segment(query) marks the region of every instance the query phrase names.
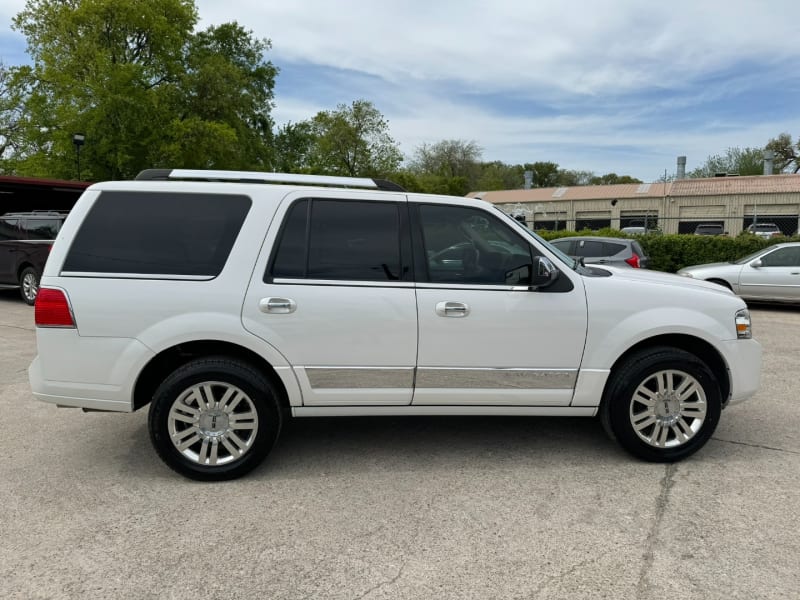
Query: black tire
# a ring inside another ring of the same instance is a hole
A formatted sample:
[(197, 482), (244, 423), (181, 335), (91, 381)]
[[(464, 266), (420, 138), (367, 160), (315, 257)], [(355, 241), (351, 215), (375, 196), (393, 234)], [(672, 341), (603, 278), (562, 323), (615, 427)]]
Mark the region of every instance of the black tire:
[[(605, 391), (600, 410), (601, 421), (608, 434), (631, 454), (649, 462), (675, 462), (687, 457), (699, 450), (712, 436), (719, 421), (722, 408), (720, 386), (715, 376), (704, 362), (691, 353), (672, 347), (654, 347), (631, 355), (613, 371)], [(664, 381), (663, 389), (680, 392), (682, 399), (665, 391), (659, 396), (659, 380)]]
[(20, 294), (24, 302), (29, 305), (34, 305), (38, 292), (40, 280), (40, 277), (37, 271), (32, 267), (26, 267), (20, 274), (19, 282), (20, 286)]
[[(270, 452), (279, 434), (282, 423), (282, 413), (279, 403), (280, 393), (266, 377), (247, 363), (227, 357), (219, 356), (192, 360), (172, 372), (157, 389), (150, 407), (148, 422), (151, 441), (160, 458), (173, 470), (191, 479), (206, 481), (230, 480), (241, 476), (258, 466)], [(178, 446), (181, 441), (191, 445), (181, 450)]]

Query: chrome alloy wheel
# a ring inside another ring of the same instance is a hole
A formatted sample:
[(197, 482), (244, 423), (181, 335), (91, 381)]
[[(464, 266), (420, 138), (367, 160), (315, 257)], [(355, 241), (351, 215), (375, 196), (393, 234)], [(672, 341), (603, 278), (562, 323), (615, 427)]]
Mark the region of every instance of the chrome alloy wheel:
[(697, 379), (688, 373), (678, 370), (663, 370), (649, 375), (636, 389), (630, 402), (629, 419), (638, 437), (649, 445), (658, 448), (673, 448), (685, 444), (699, 432), (706, 418), (707, 406), (706, 393)]
[(249, 451), (256, 439), (259, 424), (257, 410), (251, 398), (239, 388), (228, 383), (213, 381), (208, 381), (193, 385), (180, 394), (170, 408), (167, 425), (170, 438), (175, 448), (186, 458), (198, 465), (215, 466), (227, 464), (239, 459)]
[(22, 292), (26, 300), (32, 303), (35, 300), (38, 293), (39, 285), (38, 279), (35, 273), (28, 271), (23, 277), (21, 282)]

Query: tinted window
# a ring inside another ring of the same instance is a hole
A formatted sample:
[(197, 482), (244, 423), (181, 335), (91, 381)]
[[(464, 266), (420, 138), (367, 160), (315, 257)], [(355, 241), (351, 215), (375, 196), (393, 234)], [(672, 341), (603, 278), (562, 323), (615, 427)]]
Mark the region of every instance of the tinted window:
[(273, 262), (272, 273), (273, 277), (305, 277), (311, 279), (366, 281), (400, 280), (401, 274), (400, 229), (400, 207), (397, 203), (313, 199), (299, 202), (292, 207), (287, 216)]
[(557, 240), (549, 242), (554, 246), (561, 251), (567, 254), (572, 254), (572, 249), (571, 247), (574, 241), (566, 239), (564, 240)]
[(73, 241), (63, 267), (66, 272), (87, 272), (166, 275), (215, 276), (221, 272), (251, 204), (250, 198), (243, 196), (203, 194), (114, 192), (103, 192), (91, 208)]
[(609, 242), (604, 242), (604, 256), (613, 256), (621, 252), (625, 251), (627, 247), (625, 244)]
[(17, 226), (18, 222), (18, 219), (0, 219), (0, 241), (6, 241), (19, 239), (19, 231)]
[(27, 218), (22, 221), (22, 234), (24, 239), (35, 240), (53, 240), (57, 236), (62, 220), (58, 219)]
[(578, 241), (574, 252), (576, 256), (587, 257), (591, 257), (606, 256), (603, 242), (591, 240)]
[(531, 263), (531, 250), (529, 245), (520, 238), (508, 227), (490, 215), (477, 209), (439, 205), (421, 205), (420, 218), (430, 281), (435, 283), (490, 284), (504, 285), (506, 273), (512, 269)]
[(281, 238), (275, 255), (272, 272), (274, 277), (304, 277), (306, 271), (307, 251), (307, 222), (309, 215), (310, 202), (306, 199), (296, 203), (290, 208), (281, 233)]

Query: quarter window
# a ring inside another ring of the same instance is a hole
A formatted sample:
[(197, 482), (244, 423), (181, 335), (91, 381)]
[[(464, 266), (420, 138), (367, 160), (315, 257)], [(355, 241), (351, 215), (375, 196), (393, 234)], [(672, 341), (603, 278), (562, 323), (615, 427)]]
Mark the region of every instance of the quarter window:
[(34, 240), (55, 240), (62, 221), (58, 219), (50, 219), (30, 218), (23, 221), (22, 234), (25, 239)]
[(248, 196), (178, 193), (103, 192), (94, 204), (82, 224), (70, 248), (63, 267), (65, 272), (195, 276), (214, 277), (221, 272), (251, 205), (251, 200)]

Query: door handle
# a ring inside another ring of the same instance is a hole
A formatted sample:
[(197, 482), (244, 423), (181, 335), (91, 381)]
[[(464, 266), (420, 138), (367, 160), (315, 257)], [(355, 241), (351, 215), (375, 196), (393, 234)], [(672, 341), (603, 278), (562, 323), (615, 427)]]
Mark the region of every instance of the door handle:
[(435, 307), (435, 311), (438, 316), (459, 318), (468, 316), (470, 309), (466, 303), (458, 302), (438, 302)]
[(294, 312), (296, 310), (297, 306), (296, 302), (292, 299), (273, 297), (263, 298), (259, 301), (259, 310), (262, 312), (272, 314), (286, 314)]

